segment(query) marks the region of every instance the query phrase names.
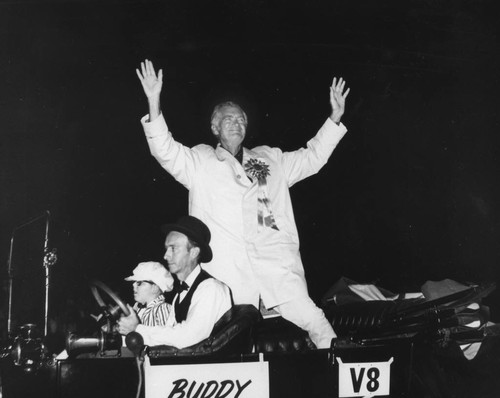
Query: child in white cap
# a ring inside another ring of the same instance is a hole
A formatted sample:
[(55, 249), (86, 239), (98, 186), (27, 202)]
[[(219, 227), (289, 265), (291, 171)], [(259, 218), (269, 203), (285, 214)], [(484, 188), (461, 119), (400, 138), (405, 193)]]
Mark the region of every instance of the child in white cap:
[(128, 281), (133, 281), (134, 297), (136, 302), (133, 308), (137, 314), (142, 324), (146, 326), (162, 326), (167, 325), (172, 310), (172, 306), (166, 302), (163, 293), (173, 290), (174, 279), (168, 270), (161, 263), (149, 261), (151, 262), (140, 262), (133, 271), (133, 275), (124, 279)]

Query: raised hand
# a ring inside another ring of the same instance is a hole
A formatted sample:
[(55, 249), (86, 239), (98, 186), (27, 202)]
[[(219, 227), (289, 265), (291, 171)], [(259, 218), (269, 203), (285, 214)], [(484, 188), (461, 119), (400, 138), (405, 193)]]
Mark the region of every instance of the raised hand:
[(330, 90), (330, 102), (332, 109), (332, 113), (330, 117), (335, 123), (339, 123), (341, 118), (344, 113), (345, 109), (345, 101), (350, 91), (350, 88), (348, 88), (344, 91), (346, 82), (341, 78), (338, 79), (334, 76)]
[(143, 87), (145, 93), (149, 100), (150, 99), (155, 97), (159, 97), (162, 88), (162, 84), (163, 74), (162, 69), (159, 70), (157, 75), (152, 62), (146, 59), (144, 62), (141, 62), (141, 69), (136, 69), (137, 75)]

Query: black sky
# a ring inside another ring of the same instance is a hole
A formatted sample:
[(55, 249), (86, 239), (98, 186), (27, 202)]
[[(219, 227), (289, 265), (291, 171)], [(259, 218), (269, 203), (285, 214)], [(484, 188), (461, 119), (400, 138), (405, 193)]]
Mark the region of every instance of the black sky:
[[(461, 282), (499, 280), (499, 137), (498, 94), (500, 87), (498, 15), (494, 1), (249, 1), (0, 1), (0, 110), (2, 117), (0, 140), (0, 256), (6, 261), (12, 228), (49, 209), (52, 215), (51, 245), (58, 248), (59, 260), (53, 271), (54, 311), (70, 296), (88, 296), (87, 279), (101, 279), (127, 296), (127, 284), (121, 281), (140, 260), (162, 258), (162, 244), (158, 226), (187, 212), (187, 192), (157, 165), (150, 155), (138, 120), (148, 109), (134, 69), (147, 57), (165, 72), (162, 106), (168, 123), (178, 140), (189, 146), (212, 142), (208, 124), (212, 106), (221, 99), (232, 97), (246, 106), (250, 121), (248, 146), (265, 143), (288, 151), (304, 145), (329, 115), (328, 88), (333, 76), (344, 76), (351, 88), (344, 121), (349, 131), (322, 172), (291, 188), (302, 251), (311, 296), (317, 301), (338, 277), (347, 276), (361, 282), (375, 282), (395, 291), (418, 288), (425, 280), (451, 278)], [(489, 299), (494, 307), (499, 302), (498, 294)], [(1, 269), (5, 288), (6, 266)]]

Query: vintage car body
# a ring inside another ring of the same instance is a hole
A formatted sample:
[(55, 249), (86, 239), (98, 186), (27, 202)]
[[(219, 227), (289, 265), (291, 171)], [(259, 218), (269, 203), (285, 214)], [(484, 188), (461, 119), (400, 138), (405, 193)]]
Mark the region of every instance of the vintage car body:
[[(171, 368), (183, 366), (187, 363), (204, 365), (209, 367), (215, 363), (228, 363), (233, 364), (264, 361), (269, 365), (269, 397), (338, 397), (339, 382), (338, 375), (338, 361), (332, 361), (332, 352), (336, 351), (336, 358), (342, 358), (343, 362), (361, 362), (386, 361), (393, 357), (390, 392), (392, 396), (409, 396), (410, 387), (411, 360), (413, 345), (405, 343), (400, 344), (365, 347), (339, 347), (333, 350), (312, 350), (304, 352), (278, 352), (266, 353), (261, 357), (256, 353), (224, 356), (213, 360), (195, 358), (170, 358), (157, 360), (153, 366), (164, 365), (166, 373)], [(138, 368), (134, 357), (104, 357), (96, 356), (92, 358), (74, 358), (50, 361), (36, 374), (23, 374), (21, 369), (13, 367), (2, 369), (3, 397), (54, 397), (61, 398), (100, 397), (107, 398), (116, 396), (123, 397), (136, 397), (139, 381)], [(183, 396), (182, 394), (170, 395), (171, 391), (165, 391), (165, 396)], [(204, 394), (192, 395), (201, 398)]]
[[(138, 340), (129, 339), (128, 347), (106, 347), (101, 338), (68, 338), (69, 358), (56, 358), (50, 355), (41, 355), (37, 367), (26, 366), (26, 359), (33, 351), (28, 348), (34, 343), (25, 339), (10, 346), (10, 355), (3, 355), (1, 371), (2, 398), (24, 397), (119, 397), (221, 398), (267, 396), (275, 398), (373, 396), (415, 397), (428, 396), (441, 396), (439, 375), (433, 357), (433, 347), (453, 344), (454, 340), (481, 342), (492, 329), (478, 328), (467, 330), (457, 329), (457, 315), (463, 307), (489, 293), (495, 286), (489, 285), (469, 289), (440, 300), (395, 308), (394, 304), (360, 305), (357, 310), (341, 308), (331, 321), (343, 334), (341, 338), (333, 339), (331, 349), (312, 349), (305, 333), (281, 318), (262, 319), (259, 311), (252, 306), (235, 306), (215, 326), (211, 336), (197, 345), (182, 350), (167, 346), (143, 347)], [(264, 387), (258, 394), (246, 386), (258, 386), (262, 382)]]

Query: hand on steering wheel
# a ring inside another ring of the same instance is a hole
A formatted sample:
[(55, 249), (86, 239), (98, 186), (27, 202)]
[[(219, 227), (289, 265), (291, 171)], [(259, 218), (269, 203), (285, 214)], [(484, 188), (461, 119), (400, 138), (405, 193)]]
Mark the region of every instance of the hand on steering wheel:
[[(94, 297), (104, 314), (104, 316), (110, 320), (117, 321), (121, 315), (128, 316), (130, 315), (130, 311), (128, 307), (123, 302), (116, 293), (103, 283), (96, 280), (91, 283), (91, 290)], [(111, 300), (113, 302), (107, 305), (100, 292), (104, 292)]]

